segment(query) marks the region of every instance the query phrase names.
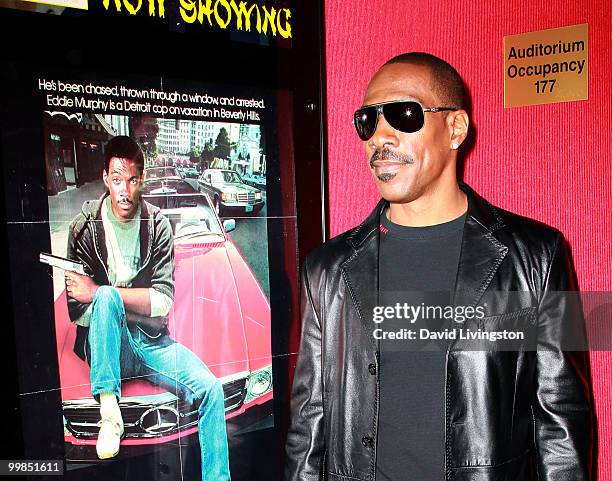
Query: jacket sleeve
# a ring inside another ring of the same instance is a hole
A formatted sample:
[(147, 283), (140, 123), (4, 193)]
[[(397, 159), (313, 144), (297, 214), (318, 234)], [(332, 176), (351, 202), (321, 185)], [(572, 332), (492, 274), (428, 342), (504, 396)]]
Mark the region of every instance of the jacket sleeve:
[(154, 233), (151, 247), (150, 276), (146, 280), (146, 284), (138, 287), (147, 287), (151, 290), (156, 291), (160, 295), (150, 297), (151, 307), (151, 316), (143, 316), (127, 312), (128, 322), (137, 323), (149, 336), (156, 336), (162, 329), (166, 328), (168, 320), (168, 314), (160, 311), (166, 311), (162, 306), (167, 303), (168, 312), (174, 300), (174, 241), (171, 224), (163, 214), (157, 211), (154, 223)]
[(553, 253), (540, 302), (538, 314), (538, 343), (536, 355), (536, 373), (537, 387), (533, 407), (538, 479), (542, 481), (586, 481), (592, 479), (593, 424), (587, 347), (582, 308), (576, 289), (576, 284), (568, 250), (563, 237), (559, 234)]
[(286, 448), (287, 460), (285, 470), (285, 480), (290, 481), (322, 480), (324, 453), (324, 430), (321, 344), (322, 338), (321, 320), (313, 302), (306, 261), (301, 276), (301, 297), (302, 331), (297, 363), (294, 377), (291, 404), (291, 419), (288, 432)]
[[(82, 235), (85, 228), (86, 220), (79, 214), (70, 224), (68, 231), (67, 251), (66, 258), (81, 262), (84, 266), (85, 272), (89, 275), (93, 275), (92, 264), (92, 252), (93, 247), (83, 240)], [(69, 296), (66, 296), (67, 300), (69, 316), (72, 322), (88, 324), (86, 313), (90, 303), (82, 303)]]
[(151, 288), (167, 296), (172, 302), (174, 298), (174, 241), (172, 232), (172, 228), (169, 221), (163, 214), (159, 213), (155, 223), (156, 229), (155, 236), (152, 248), (152, 261)]

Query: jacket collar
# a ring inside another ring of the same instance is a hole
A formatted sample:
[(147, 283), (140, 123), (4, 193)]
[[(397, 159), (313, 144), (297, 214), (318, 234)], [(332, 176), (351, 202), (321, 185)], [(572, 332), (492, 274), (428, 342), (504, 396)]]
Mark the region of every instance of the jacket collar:
[[(459, 263), (455, 286), (454, 305), (475, 306), (487, 288), (508, 251), (508, 247), (495, 238), (493, 234), (505, 225), (498, 210), (464, 183), (459, 183), (460, 188), (468, 195), (468, 213), (464, 229)], [(380, 217), (389, 204), (382, 198), (368, 217), (348, 236), (347, 241), (354, 251), (342, 264), (341, 268), (352, 297), (360, 316), (366, 333), (375, 347), (371, 324), (373, 308), (378, 304), (379, 231)]]
[[(468, 195), (468, 217), (471, 221), (480, 225), (482, 230), (491, 233), (504, 226), (503, 220), (496, 208), (474, 191), (473, 189), (463, 182), (459, 182), (459, 187)], [(368, 216), (348, 237), (347, 242), (356, 250), (378, 230), (380, 223), (380, 217), (389, 204), (386, 200), (381, 199), (373, 210)]]

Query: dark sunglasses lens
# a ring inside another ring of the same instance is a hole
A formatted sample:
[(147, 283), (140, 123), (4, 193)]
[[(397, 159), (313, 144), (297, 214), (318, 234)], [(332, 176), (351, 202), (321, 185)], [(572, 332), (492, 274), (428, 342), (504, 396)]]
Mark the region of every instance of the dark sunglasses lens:
[(354, 123), (357, 133), (361, 140), (366, 141), (370, 139), (375, 132), (377, 121), (377, 112), (375, 107), (367, 107), (357, 110), (354, 114)]
[(419, 131), (424, 126), (424, 113), (420, 104), (416, 102), (409, 102), (400, 102), (390, 103), (383, 106), (383, 114), (389, 125), (395, 129), (405, 133), (411, 133)]

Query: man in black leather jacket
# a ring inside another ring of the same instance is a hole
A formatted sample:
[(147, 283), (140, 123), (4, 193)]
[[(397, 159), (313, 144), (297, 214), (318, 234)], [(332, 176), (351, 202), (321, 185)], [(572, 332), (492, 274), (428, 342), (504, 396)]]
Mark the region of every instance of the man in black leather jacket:
[[(580, 303), (568, 293), (577, 289), (568, 250), (560, 231), (493, 206), (456, 178), (457, 150), (466, 137), (469, 125), (463, 85), (456, 71), (444, 61), (424, 53), (399, 55), (381, 67), (369, 84), (362, 108), (355, 113), (355, 126), (365, 148), (374, 182), (383, 198), (362, 225), (336, 237), (309, 254), (302, 270), (302, 338), (294, 380), (287, 450), (286, 479), (290, 481), (327, 479), (339, 481), (368, 480), (549, 480), (578, 481), (592, 479), (593, 421), (588, 361)], [(450, 286), (452, 305), (479, 309), (486, 315), (461, 326), (490, 332), (502, 329), (527, 332), (526, 341), (513, 349), (493, 349), (484, 340), (478, 349), (461, 340), (449, 341), (439, 355), (424, 350), (393, 357), (373, 334), (381, 325), (372, 319), (385, 284), (419, 286), (422, 277)], [(389, 233), (400, 232), (399, 239), (390, 240)], [(424, 446), (432, 453), (422, 457)]]

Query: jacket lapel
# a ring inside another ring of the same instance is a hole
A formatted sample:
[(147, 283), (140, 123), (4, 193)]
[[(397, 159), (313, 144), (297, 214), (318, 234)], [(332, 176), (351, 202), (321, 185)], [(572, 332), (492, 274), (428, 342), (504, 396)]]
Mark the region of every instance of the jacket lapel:
[(140, 238), (140, 256), (141, 260), (140, 267), (142, 268), (148, 262), (150, 253), (151, 235), (152, 230), (150, 226), (152, 217), (146, 202), (141, 197), (140, 202), (140, 209), (141, 215), (140, 230), (139, 234)]
[(364, 334), (373, 349), (378, 350), (378, 344), (372, 334), (374, 327), (372, 317), (373, 309), (378, 303), (378, 271), (379, 249), (379, 223), (380, 215), (386, 204), (385, 200), (381, 200), (373, 211), (347, 240), (354, 250), (353, 254), (341, 264), (341, 271), (359, 315)]
[(101, 269), (105, 274), (105, 278), (104, 280), (106, 284), (110, 284), (107, 267), (108, 265), (108, 254), (106, 244), (106, 237), (102, 222), (102, 209), (106, 209), (106, 199), (109, 195), (108, 191), (105, 191), (97, 202), (91, 221), (94, 235), (94, 250), (95, 250), (99, 260)]
[(468, 214), (463, 234), (461, 251), (455, 286), (454, 306), (475, 306), (478, 302), (489, 285), (509, 249), (497, 240), (491, 233), (505, 225), (496, 209), (465, 184), (460, 183), (460, 187), (468, 194)]

